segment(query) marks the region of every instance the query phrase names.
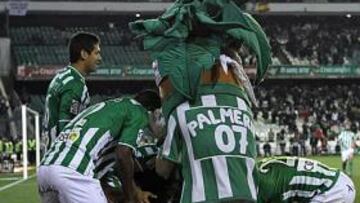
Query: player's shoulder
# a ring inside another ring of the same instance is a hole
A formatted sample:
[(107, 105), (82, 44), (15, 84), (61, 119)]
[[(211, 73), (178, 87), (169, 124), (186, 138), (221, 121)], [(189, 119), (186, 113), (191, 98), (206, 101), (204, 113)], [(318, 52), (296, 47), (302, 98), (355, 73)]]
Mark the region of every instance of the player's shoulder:
[(130, 113), (131, 111), (132, 113), (132, 115), (137, 115), (141, 117), (147, 115), (147, 110), (137, 101), (132, 98), (128, 97), (127, 97), (125, 98), (124, 98), (126, 102), (126, 107)]
[(54, 87), (58, 89), (83, 89), (85, 85), (85, 82), (81, 75), (78, 74), (81, 74), (75, 71), (77, 70), (75, 70), (69, 66), (62, 69), (55, 75), (50, 84), (50, 88)]
[(110, 103), (123, 104), (127, 104), (131, 103), (130, 100), (132, 98), (126, 97), (117, 97), (119, 98), (115, 98), (107, 100), (106, 103)]
[(278, 157), (271, 157), (269, 158), (265, 158), (257, 162), (258, 167), (261, 169), (261, 168), (265, 168), (266, 166), (266, 168), (277, 163), (278, 163), (280, 158)]
[(111, 99), (105, 102), (109, 104), (110, 104), (110, 103), (119, 105), (124, 107), (125, 108), (133, 109), (134, 108), (143, 108), (140, 103), (133, 99), (129, 97), (121, 97), (117, 98)]
[(276, 157), (271, 157), (265, 158), (261, 160), (260, 159), (260, 163), (265, 163), (269, 162), (271, 163), (276, 162), (274, 163), (279, 162), (285, 162), (289, 160), (294, 160), (299, 159), (299, 157), (285, 156), (274, 156)]
[(118, 100), (124, 103), (125, 105), (126, 103), (129, 107), (142, 108), (143, 108), (141, 104), (137, 101), (134, 99), (130, 97), (124, 97), (116, 99), (117, 100)]
[(70, 78), (69, 81), (65, 81), (63, 84), (63, 91), (67, 91), (69, 90), (75, 93), (82, 95), (85, 92), (83, 91), (88, 91), (88, 89), (85, 83), (83, 83), (80, 79), (76, 78)]
[(294, 167), (296, 163), (299, 159), (298, 157), (291, 157), (283, 156), (279, 156), (277, 157), (272, 157), (263, 159), (259, 161), (258, 162), (257, 164), (260, 169), (263, 168), (281, 167)]
[(80, 92), (84, 91), (84, 89), (88, 90), (87, 89), (86, 85), (82, 81), (77, 78), (73, 78), (70, 76), (68, 81), (64, 81), (63, 83), (63, 87), (65, 91), (66, 90), (70, 89), (74, 91), (80, 91)]
[(132, 119), (147, 118), (148, 113), (147, 112), (145, 108), (139, 103), (131, 98), (127, 97), (123, 97), (119, 98), (116, 98), (108, 100), (105, 103), (107, 107), (107, 111), (110, 111), (114, 113), (117, 112), (122, 115), (126, 115), (130, 118)]

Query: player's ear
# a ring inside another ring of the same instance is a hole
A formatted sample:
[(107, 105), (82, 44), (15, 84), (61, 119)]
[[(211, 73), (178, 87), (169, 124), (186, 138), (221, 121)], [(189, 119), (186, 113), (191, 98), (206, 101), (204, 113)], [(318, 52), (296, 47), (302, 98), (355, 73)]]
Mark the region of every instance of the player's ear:
[(87, 59), (89, 55), (87, 51), (83, 49), (82, 48), (80, 55), (81, 53), (81, 56), (82, 60), (86, 60)]

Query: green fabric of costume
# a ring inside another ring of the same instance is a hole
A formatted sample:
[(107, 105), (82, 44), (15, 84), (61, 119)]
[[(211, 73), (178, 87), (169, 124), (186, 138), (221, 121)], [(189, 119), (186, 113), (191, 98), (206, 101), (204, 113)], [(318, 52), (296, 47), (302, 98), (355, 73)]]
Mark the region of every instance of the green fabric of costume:
[(259, 24), (248, 14), (244, 12), (231, 0), (177, 0), (172, 6), (167, 9), (163, 15), (156, 19), (142, 20), (130, 23), (130, 29), (139, 36), (144, 37), (144, 46), (145, 50), (149, 51), (152, 59), (157, 62), (158, 70), (161, 78), (168, 77), (176, 90), (185, 100), (193, 100), (196, 96), (202, 70), (211, 68), (219, 57), (221, 53), (221, 48), (231, 43), (242, 43), (248, 47), (257, 57), (257, 77), (255, 82), (258, 83), (262, 80), (271, 61), (270, 50), (270, 46), (265, 34)]

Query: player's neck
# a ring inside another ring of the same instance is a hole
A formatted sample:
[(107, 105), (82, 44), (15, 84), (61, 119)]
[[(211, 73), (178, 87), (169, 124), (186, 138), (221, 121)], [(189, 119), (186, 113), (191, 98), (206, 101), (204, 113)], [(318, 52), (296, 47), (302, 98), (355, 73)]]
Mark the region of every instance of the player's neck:
[(81, 63), (70, 63), (70, 67), (71, 66), (75, 69), (84, 77), (87, 75), (87, 71), (86, 73), (85, 68), (83, 64)]

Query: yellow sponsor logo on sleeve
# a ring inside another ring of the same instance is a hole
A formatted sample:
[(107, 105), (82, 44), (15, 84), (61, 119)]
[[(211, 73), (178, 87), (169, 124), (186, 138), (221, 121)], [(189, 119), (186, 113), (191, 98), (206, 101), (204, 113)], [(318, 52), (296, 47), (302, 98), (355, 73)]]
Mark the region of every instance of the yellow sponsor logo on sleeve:
[(75, 142), (79, 137), (79, 133), (77, 132), (71, 132), (69, 135), (68, 139), (72, 141), (73, 142)]

